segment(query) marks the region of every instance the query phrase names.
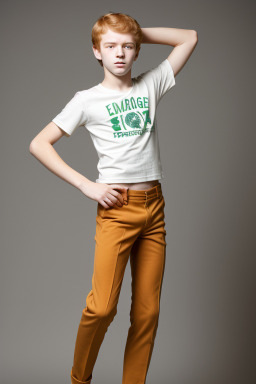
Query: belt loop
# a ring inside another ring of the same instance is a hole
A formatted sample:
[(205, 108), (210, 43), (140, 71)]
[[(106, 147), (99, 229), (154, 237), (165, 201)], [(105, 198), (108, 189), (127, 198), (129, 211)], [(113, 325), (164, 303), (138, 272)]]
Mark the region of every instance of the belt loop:
[(145, 191), (146, 200), (145, 201), (145, 208), (147, 205), (147, 192)]
[(158, 191), (158, 187), (156, 185), (157, 198), (159, 197)]

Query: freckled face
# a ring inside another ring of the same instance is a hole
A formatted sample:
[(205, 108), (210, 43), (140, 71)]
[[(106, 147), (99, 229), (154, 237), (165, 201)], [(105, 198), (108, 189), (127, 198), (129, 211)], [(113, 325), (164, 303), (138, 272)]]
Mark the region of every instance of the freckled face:
[[(102, 38), (100, 44), (100, 52), (94, 48), (93, 48), (95, 56), (102, 61), (104, 67), (109, 71), (118, 76), (122, 76), (129, 72), (132, 66), (133, 62), (137, 59), (136, 54), (136, 46), (135, 41), (133, 35), (129, 34), (118, 33), (108, 29), (106, 33), (102, 35)], [(125, 64), (116, 64), (117, 62), (121, 62)]]

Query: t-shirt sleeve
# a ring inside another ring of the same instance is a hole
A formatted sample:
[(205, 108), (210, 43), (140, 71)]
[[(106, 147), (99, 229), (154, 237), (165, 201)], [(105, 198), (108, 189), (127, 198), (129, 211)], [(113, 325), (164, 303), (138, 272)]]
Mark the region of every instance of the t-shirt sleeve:
[(59, 114), (52, 119), (52, 121), (64, 131), (66, 136), (69, 137), (74, 132), (77, 127), (85, 125), (86, 121), (86, 116), (84, 108), (84, 104), (81, 98), (81, 96), (78, 91), (69, 102), (65, 106)]
[(156, 105), (160, 100), (176, 83), (173, 70), (170, 63), (168, 59), (166, 59), (154, 68), (147, 71), (141, 75), (148, 87), (150, 91), (152, 91), (155, 95)]

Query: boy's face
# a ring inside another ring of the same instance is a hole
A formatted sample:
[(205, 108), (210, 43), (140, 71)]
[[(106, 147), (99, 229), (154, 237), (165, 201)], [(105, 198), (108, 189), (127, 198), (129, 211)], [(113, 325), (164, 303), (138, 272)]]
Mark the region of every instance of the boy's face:
[[(96, 58), (102, 60), (103, 67), (113, 74), (118, 76), (122, 76), (129, 72), (132, 66), (133, 62), (137, 59), (138, 55), (136, 55), (136, 44), (133, 35), (129, 33), (128, 34), (118, 33), (108, 29), (106, 33), (102, 35), (100, 46), (100, 52), (94, 46), (93, 49)], [(123, 65), (117, 65), (116, 62), (123, 62)]]

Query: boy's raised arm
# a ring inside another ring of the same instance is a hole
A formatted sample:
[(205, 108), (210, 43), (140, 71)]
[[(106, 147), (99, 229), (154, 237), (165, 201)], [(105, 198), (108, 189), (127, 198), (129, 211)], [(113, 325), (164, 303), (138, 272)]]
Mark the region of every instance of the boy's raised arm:
[(175, 76), (178, 74), (188, 60), (196, 46), (198, 41), (197, 32), (194, 30), (181, 29), (173, 28), (155, 27), (153, 28), (141, 28), (143, 33), (143, 38), (142, 43), (153, 44), (160, 44), (173, 46), (174, 48), (171, 53), (167, 58), (171, 65)]

